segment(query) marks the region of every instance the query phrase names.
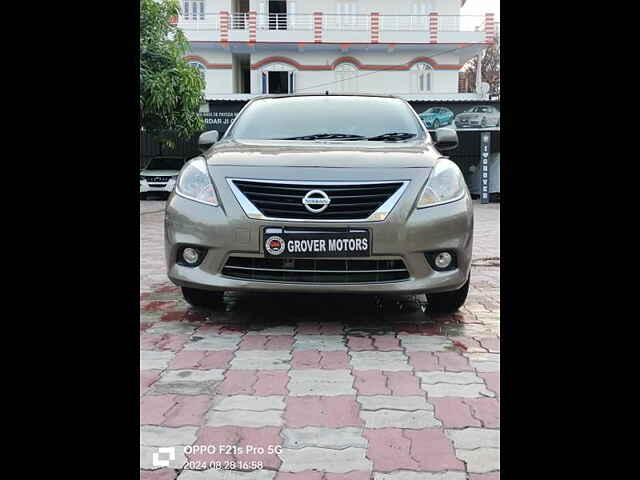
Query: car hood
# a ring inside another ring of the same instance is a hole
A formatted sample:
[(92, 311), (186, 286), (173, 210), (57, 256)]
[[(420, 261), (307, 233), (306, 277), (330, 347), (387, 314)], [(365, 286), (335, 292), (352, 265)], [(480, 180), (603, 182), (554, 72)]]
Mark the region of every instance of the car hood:
[(442, 155), (431, 145), (421, 140), (402, 142), (340, 141), (290, 141), (268, 140), (228, 140), (218, 144), (204, 154), (209, 166), (300, 167), (354, 168), (431, 168)]
[(455, 118), (463, 119), (467, 119), (474, 118), (484, 115), (481, 113), (477, 113), (473, 112), (471, 113), (462, 113), (456, 116), (458, 117)]
[(160, 176), (171, 176), (178, 175), (179, 171), (180, 170), (142, 170), (139, 175), (146, 176), (153, 176), (151, 177)]

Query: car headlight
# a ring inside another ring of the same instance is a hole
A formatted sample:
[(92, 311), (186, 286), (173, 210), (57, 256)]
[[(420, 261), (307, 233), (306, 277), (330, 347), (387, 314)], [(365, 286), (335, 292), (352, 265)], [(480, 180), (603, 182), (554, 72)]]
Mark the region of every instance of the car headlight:
[(187, 163), (179, 175), (177, 180), (176, 191), (179, 195), (195, 201), (215, 206), (219, 205), (216, 193), (210, 178), (205, 160), (201, 158), (197, 158)]
[(140, 181), (144, 181), (145, 179), (145, 177), (141, 175), (140, 176)]
[(465, 193), (466, 185), (462, 173), (457, 165), (449, 159), (440, 158), (433, 169), (425, 187), (418, 202), (417, 208), (423, 208), (450, 202), (455, 201), (463, 197)]

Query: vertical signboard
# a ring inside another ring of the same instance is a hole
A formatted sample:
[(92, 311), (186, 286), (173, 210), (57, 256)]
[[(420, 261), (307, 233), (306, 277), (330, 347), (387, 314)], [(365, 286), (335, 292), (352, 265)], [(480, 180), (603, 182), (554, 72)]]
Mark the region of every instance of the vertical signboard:
[(481, 204), (488, 204), (490, 199), (489, 180), (489, 161), (491, 136), (491, 132), (483, 132), (481, 135)]

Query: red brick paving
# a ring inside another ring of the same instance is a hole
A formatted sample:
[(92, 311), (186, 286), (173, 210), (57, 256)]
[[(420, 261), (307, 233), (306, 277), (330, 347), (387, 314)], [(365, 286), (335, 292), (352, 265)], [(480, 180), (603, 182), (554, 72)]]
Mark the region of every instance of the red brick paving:
[(418, 470), (423, 471), (437, 472), (447, 470), (465, 470), (464, 463), (456, 458), (452, 443), (444, 434), (441, 429), (424, 429), (420, 430), (404, 430), (405, 436), (411, 440), (410, 456), (418, 462)]
[(382, 372), (377, 370), (353, 370), (353, 374), (355, 378), (354, 387), (360, 395), (391, 395), (391, 390), (386, 386), (388, 378), (384, 376)]
[(434, 405), (435, 415), (443, 424), (445, 428), (454, 428), (459, 429), (469, 427), (481, 427), (481, 422), (473, 416), (471, 408), (463, 398), (451, 397), (443, 397), (441, 398), (432, 398), (428, 401)]
[(339, 395), (340, 396), (308, 396), (294, 397), (290, 396), (286, 398), (286, 407), (284, 417), (286, 425), (290, 428), (302, 428), (306, 426), (312, 426), (333, 428), (362, 426), (363, 423), (359, 416), (359, 407), (357, 402), (355, 396)]
[(383, 428), (379, 429), (365, 429), (363, 436), (369, 441), (367, 452), (367, 457), (372, 460), (374, 471), (383, 472), (391, 472), (395, 470), (417, 470), (418, 464), (410, 455), (411, 440), (403, 435), (403, 430), (395, 428)]

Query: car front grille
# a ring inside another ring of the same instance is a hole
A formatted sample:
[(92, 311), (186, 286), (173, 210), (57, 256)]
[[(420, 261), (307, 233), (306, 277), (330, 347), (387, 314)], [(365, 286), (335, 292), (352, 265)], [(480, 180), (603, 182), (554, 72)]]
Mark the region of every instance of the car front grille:
[(399, 259), (391, 260), (374, 260), (368, 259), (348, 260), (326, 259), (280, 259), (230, 256), (223, 269), (222, 274), (226, 276), (239, 279), (282, 282), (283, 283), (338, 283), (342, 284), (365, 283), (374, 283), (400, 281), (408, 279), (409, 275), (403, 260)]
[[(245, 198), (266, 217), (289, 219), (319, 219), (326, 220), (367, 219), (396, 193), (404, 182), (348, 183), (339, 182), (324, 184), (272, 182), (233, 179), (232, 182)], [(314, 190), (321, 190), (329, 197), (330, 203), (324, 211), (317, 213), (308, 211), (302, 201), (305, 195)]]

